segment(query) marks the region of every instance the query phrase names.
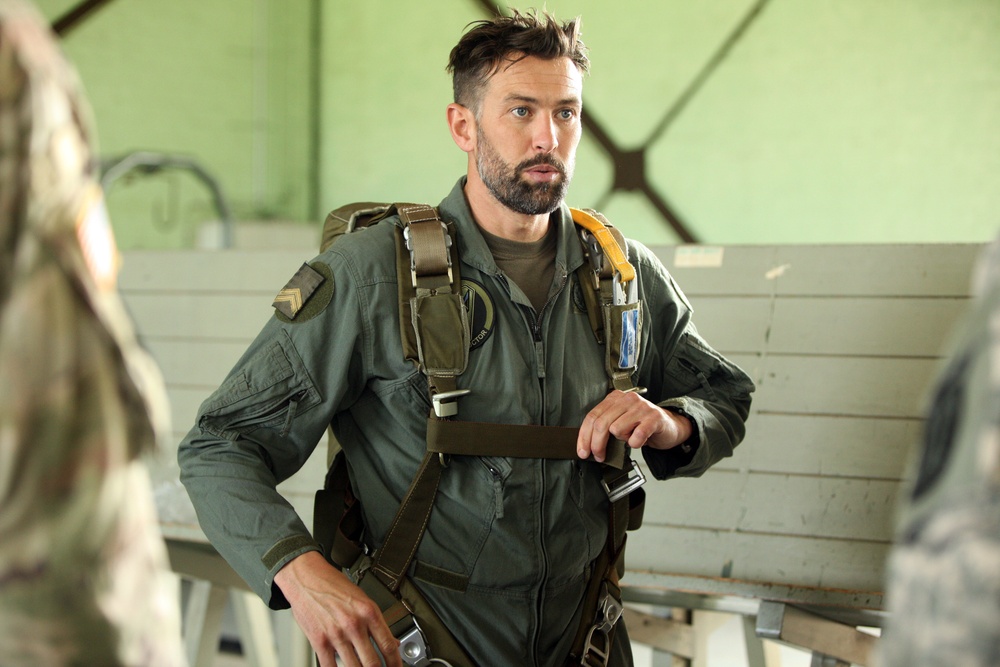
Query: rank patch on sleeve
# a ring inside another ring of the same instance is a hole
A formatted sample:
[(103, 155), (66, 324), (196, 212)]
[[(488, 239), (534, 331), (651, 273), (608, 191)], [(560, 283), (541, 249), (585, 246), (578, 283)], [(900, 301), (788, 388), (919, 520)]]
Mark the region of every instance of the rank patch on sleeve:
[(317, 262), (311, 265), (303, 264), (282, 290), (277, 295), (272, 304), (279, 319), (286, 322), (301, 322), (309, 319), (323, 310), (331, 301), (334, 289), (332, 271), (324, 264)]

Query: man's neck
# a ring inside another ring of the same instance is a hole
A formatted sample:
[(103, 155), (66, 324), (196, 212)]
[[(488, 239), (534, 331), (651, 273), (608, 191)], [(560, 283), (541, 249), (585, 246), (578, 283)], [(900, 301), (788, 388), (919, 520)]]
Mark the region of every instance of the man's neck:
[(533, 242), (542, 239), (548, 230), (550, 214), (528, 215), (517, 213), (499, 202), (476, 175), (470, 174), (464, 189), (465, 195), (476, 223), (485, 230), (497, 237), (520, 242)]

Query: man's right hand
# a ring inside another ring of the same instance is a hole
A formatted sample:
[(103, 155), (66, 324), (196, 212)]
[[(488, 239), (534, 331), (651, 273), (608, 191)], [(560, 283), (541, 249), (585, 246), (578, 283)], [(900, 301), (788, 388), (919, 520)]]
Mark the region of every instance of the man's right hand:
[(346, 667), (379, 667), (382, 662), (372, 643), (378, 646), (387, 667), (403, 667), (398, 648), (400, 643), (391, 633), (377, 605), (345, 575), (332, 566), (319, 552), (311, 551), (296, 557), (275, 574), (274, 580), (290, 603), (294, 618), (305, 634), (317, 655), (321, 667), (335, 667), (337, 656)]

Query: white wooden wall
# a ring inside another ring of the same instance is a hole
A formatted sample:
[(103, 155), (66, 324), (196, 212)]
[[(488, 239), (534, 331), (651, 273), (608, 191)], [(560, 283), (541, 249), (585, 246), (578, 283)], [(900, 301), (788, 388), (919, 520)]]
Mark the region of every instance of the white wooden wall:
[[(691, 577), (667, 578), (664, 583), (697, 591), (744, 593), (760, 597), (879, 608), (883, 586), (883, 564), (892, 539), (894, 510), (910, 450), (920, 437), (924, 395), (936, 370), (948, 332), (968, 301), (970, 269), (979, 246), (790, 246), (656, 249), (692, 302), (700, 332), (720, 350), (742, 365), (758, 383), (746, 437), (732, 458), (720, 463), (702, 478), (649, 485), (645, 527), (629, 539), (629, 568)], [(629, 575), (625, 581), (659, 584), (663, 578)]]
[[(746, 441), (727, 459), (699, 479), (649, 484), (644, 527), (629, 538), (627, 585), (655, 589), (665, 588), (878, 609), (881, 605), (883, 565), (892, 537), (893, 512), (909, 452), (919, 437), (924, 394), (933, 377), (948, 331), (967, 304), (970, 268), (979, 245), (888, 246), (819, 246), (667, 247), (655, 249), (691, 299), (700, 331), (713, 345), (743, 366), (758, 383)], [(143, 339), (162, 367), (172, 402), (175, 444), (192, 424), (197, 406), (218, 384), (271, 313), (270, 301), (310, 253), (289, 251), (127, 252), (120, 283)], [(170, 453), (154, 477), (168, 537), (199, 538)], [(322, 446), (303, 471), (281, 488), (310, 524), (312, 493), (322, 482), (326, 446)]]

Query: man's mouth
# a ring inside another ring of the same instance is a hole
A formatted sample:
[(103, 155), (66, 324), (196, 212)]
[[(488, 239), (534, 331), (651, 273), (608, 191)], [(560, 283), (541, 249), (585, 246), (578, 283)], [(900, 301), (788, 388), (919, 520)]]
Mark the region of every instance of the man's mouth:
[(523, 170), (526, 175), (531, 179), (540, 182), (551, 182), (556, 180), (560, 177), (562, 173), (557, 167), (547, 164), (541, 164), (529, 167)]

